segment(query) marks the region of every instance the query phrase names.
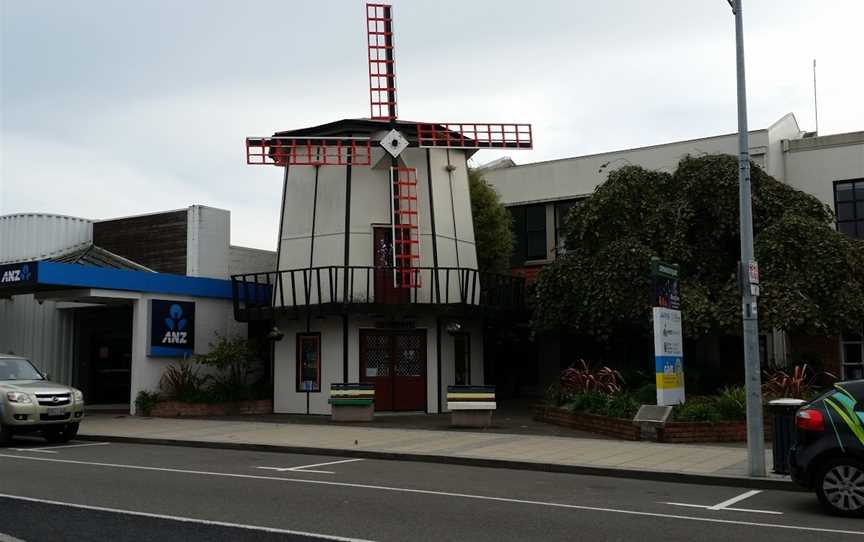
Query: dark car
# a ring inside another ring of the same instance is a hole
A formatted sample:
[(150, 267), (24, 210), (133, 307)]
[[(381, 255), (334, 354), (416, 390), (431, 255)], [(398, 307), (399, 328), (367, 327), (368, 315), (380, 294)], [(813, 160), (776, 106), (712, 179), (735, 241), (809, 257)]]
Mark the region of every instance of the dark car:
[(822, 505), (833, 514), (854, 517), (864, 517), (864, 380), (837, 383), (833, 389), (800, 408), (796, 414), (796, 441), (790, 452), (790, 467), (793, 480), (804, 487), (815, 491)]

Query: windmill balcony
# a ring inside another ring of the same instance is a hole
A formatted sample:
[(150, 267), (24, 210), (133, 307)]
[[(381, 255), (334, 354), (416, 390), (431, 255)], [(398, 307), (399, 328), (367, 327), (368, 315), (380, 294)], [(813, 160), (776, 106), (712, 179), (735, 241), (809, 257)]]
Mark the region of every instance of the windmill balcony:
[(520, 317), (526, 314), (525, 280), (521, 277), (484, 272), (473, 269), (445, 267), (403, 268), (364, 266), (325, 266), (235, 275), (231, 277), (235, 320), (243, 322), (271, 320), (276, 317), (300, 318), (353, 313), (388, 316), (428, 313), (443, 315), (468, 316)]

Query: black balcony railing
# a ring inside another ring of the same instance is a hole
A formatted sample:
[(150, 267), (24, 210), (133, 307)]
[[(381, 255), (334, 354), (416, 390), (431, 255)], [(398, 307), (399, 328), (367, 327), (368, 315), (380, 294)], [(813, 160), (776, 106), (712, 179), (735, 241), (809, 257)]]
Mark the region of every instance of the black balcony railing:
[(268, 320), (279, 314), (298, 317), (313, 314), (328, 314), (352, 312), (372, 312), (402, 310), (411, 306), (422, 306), (440, 312), (522, 313), (525, 309), (525, 282), (523, 277), (483, 272), (474, 269), (454, 268), (415, 268), (411, 270), (418, 287), (404, 288), (398, 284), (405, 278), (405, 270), (388, 267), (356, 266), (327, 266), (235, 275), (231, 277), (235, 318), (239, 321)]

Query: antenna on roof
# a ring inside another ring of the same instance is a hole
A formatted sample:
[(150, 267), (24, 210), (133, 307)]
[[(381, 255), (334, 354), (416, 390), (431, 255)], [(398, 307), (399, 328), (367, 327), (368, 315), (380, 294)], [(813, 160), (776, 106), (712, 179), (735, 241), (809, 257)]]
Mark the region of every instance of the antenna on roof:
[(816, 73), (816, 60), (814, 57), (813, 62), (813, 86), (814, 104), (815, 126), (816, 135), (818, 136), (819, 131), (818, 126), (818, 103), (817, 96)]

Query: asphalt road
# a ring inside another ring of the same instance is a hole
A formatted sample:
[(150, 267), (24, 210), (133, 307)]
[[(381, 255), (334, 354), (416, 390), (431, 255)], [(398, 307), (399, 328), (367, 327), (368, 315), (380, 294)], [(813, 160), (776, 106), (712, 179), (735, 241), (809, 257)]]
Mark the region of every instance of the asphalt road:
[(766, 491), (576, 475), (395, 461), (344, 459), (340, 457), (111, 443), (75, 442), (68, 446), (49, 446), (40, 442), (22, 440), (0, 451), (0, 542), (6, 537), (29, 541), (54, 540), (169, 541), (226, 540), (442, 540), (476, 541), (537, 540), (620, 540), (625, 541), (718, 540), (799, 541), (864, 539), (864, 520), (839, 519), (823, 514), (813, 494), (789, 491)]

